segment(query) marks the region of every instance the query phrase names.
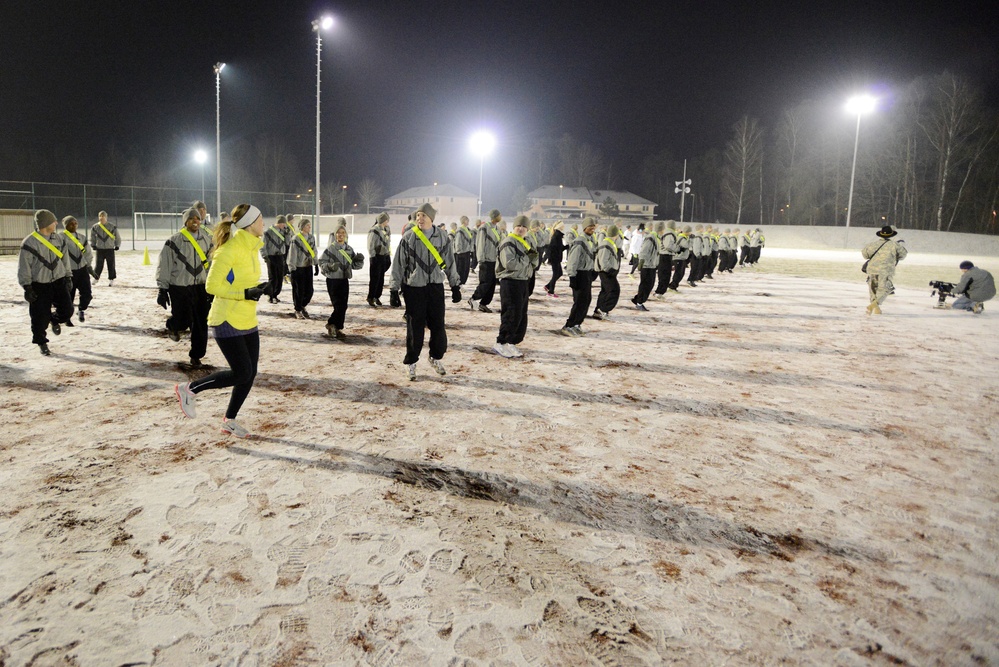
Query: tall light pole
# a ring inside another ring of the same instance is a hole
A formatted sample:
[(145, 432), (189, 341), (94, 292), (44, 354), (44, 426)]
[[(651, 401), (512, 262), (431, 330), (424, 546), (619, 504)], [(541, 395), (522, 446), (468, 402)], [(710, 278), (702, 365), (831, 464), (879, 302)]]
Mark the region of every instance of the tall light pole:
[(207, 153), (203, 150), (200, 149), (195, 152), (194, 157), (195, 161), (201, 165), (202, 187), (202, 194), (201, 201), (204, 202), (205, 196), (205, 175), (204, 166), (207, 159)]
[(341, 215), (344, 215), (345, 211), (345, 201), (346, 199), (348, 186), (343, 184), (342, 188), (341, 199)]
[(863, 114), (872, 112), (875, 108), (876, 102), (875, 98), (868, 95), (861, 95), (852, 97), (847, 101), (846, 108), (848, 112), (857, 116), (857, 120), (854, 150), (846, 220), (846, 227), (849, 228), (851, 219), (852, 205), (859, 140), (860, 121)]
[(683, 180), (679, 182), (675, 182), (675, 193), (681, 193), (681, 200), (680, 223), (683, 222), (685, 195), (691, 192), (690, 186), (692, 181), (686, 177), (686, 168), (687, 162), (685, 158), (684, 162), (683, 175)]
[(484, 158), (492, 152), (495, 147), (496, 141), (495, 137), (487, 131), (478, 131), (471, 136), (469, 143), (470, 148), (473, 153), (480, 157), (480, 170), (479, 191), (477, 205), (477, 217), (481, 217)]
[(317, 34), (317, 74), (316, 97), (316, 148), (315, 165), (316, 173), (315, 196), (315, 217), (313, 223), (313, 232), (318, 236), (318, 229), (320, 210), (320, 103), (321, 61), (321, 38), (322, 30), (329, 29), (333, 23), (332, 17), (325, 16), (312, 22), (313, 31)]
[(218, 62), (212, 67), (215, 73), (216, 83), (216, 156), (217, 194), (217, 203), (216, 214), (221, 217), (223, 212), (221, 200), (220, 144), (220, 74), (226, 63)]

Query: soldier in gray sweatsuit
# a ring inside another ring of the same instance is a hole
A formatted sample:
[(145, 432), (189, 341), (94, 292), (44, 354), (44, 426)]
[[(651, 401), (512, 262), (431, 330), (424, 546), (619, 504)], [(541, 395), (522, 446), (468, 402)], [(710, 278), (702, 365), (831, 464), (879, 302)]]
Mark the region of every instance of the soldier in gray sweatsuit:
[(620, 268), (623, 252), (618, 245), (621, 241), (619, 227), (615, 225), (610, 225), (606, 232), (605, 238), (598, 244), (595, 262), (595, 269), (600, 278), (601, 284), (593, 317), (600, 320), (608, 319), (609, 314), (617, 304), (620, 296), (620, 286), (617, 278)]
[(189, 356), (193, 367), (200, 366), (207, 349), (208, 329), (207, 322), (210, 304), (205, 284), (212, 254), (212, 239), (201, 227), (201, 218), (196, 208), (189, 208), (182, 213), (182, 229), (167, 240), (160, 253), (156, 277), (158, 290), (157, 303), (163, 308), (171, 307), (171, 317), (166, 320), (167, 335), (174, 341), (179, 341), (181, 331), (191, 328), (191, 336)]
[(597, 224), (595, 218), (589, 217), (582, 222), (583, 232), (569, 244), (566, 266), (573, 297), (573, 302), (568, 319), (559, 333), (565, 336), (586, 336), (580, 327), (587, 314), (592, 298), (592, 284), (594, 277), (594, 265), (596, 253), (596, 243), (593, 236)]
[[(92, 267), (93, 258), (91, 248), (85, 235), (78, 232), (78, 220), (72, 216), (65, 216), (62, 221), (64, 229), (61, 233), (67, 238), (66, 249), (72, 281), (70, 293), (70, 301), (75, 301), (76, 292), (79, 291), (80, 300), (77, 312), (79, 321), (85, 322), (85, 312), (92, 300), (91, 278), (95, 273)], [(70, 320), (67, 325), (73, 325)]]
[(109, 285), (112, 285), (117, 276), (116, 272), (115, 253), (121, 246), (121, 236), (116, 226), (108, 221), (106, 211), (100, 211), (98, 215), (98, 222), (91, 227), (90, 234), (91, 245), (96, 252), (95, 282), (99, 280), (106, 261), (108, 270)]
[(638, 292), (631, 300), (638, 310), (647, 310), (644, 304), (648, 299), (655, 284), (656, 276), (661, 255), (660, 250), (660, 235), (666, 227), (664, 222), (656, 222), (653, 230), (647, 232), (638, 253), (638, 265), (640, 277), (640, 282)]
[(523, 341), (526, 331), (528, 319), (528, 304), (530, 283), (536, 269), (540, 262), (540, 255), (535, 245), (529, 239), (528, 228), (529, 222), (527, 216), (517, 216), (513, 222), (513, 233), (505, 237), (499, 246), (497, 257), (497, 276), (500, 285), (501, 317), (499, 332), (493, 349), (503, 357), (517, 357), (524, 356), (515, 346)]
[(391, 263), (391, 244), (389, 228), (390, 220), (389, 214), (383, 212), (378, 215), (374, 224), (368, 231), (367, 246), (369, 261), (369, 284), (367, 298), (368, 305), (372, 307), (378, 307), (382, 306), (380, 298), (384, 289), (385, 274), (389, 270)]
[(271, 294), (269, 298), (269, 303), (280, 303), (278, 296), (283, 288), (283, 280), (286, 270), (286, 257), (289, 238), (292, 232), (287, 223), (286, 215), (278, 215), (275, 224), (265, 231), (262, 238), (264, 242), (261, 252), (264, 256), (268, 272), (268, 281), (271, 286)]
[(291, 273), (291, 278), (295, 316), (299, 319), (310, 319), (306, 308), (310, 303), (314, 293), (313, 277), (318, 275), (319, 271), (318, 262), (318, 251), (315, 237), (311, 233), (311, 222), (303, 218), (300, 223), (300, 231), (290, 234), (291, 242), (287, 257), (288, 266)]
[(55, 233), (57, 221), (53, 212), (43, 209), (35, 212), (35, 232), (26, 237), (21, 244), (18, 261), (18, 282), (24, 290), (24, 299), (28, 302), (33, 344), (39, 345), (42, 355), (50, 355), (46, 333), (50, 323), (54, 335), (62, 333), (60, 324), (69, 322), (73, 314), (73, 304), (70, 297), (71, 279), (66, 245), (70, 242), (64, 235)]
[[(405, 317), (407, 325), (406, 354), (404, 358), (410, 380), (416, 379), (416, 364), (422, 351), (426, 329), (430, 328), (429, 361), (439, 375), (447, 374), (441, 362), (447, 350), (443, 283), (446, 277), (452, 293), (452, 303), (461, 302), (460, 280), (454, 265), (453, 245), (448, 234), (432, 224), (437, 212), (428, 202), (421, 206), (413, 216), (416, 224), (409, 233), (404, 233), (396, 252), (392, 267), (390, 289), (402, 291), (405, 301)], [(420, 235), (435, 249), (440, 258), (440, 263), (423, 241)]]
[(469, 218), (466, 216), (462, 216), (458, 227), (453, 237), (456, 268), (462, 285), (466, 284), (470, 268), (471, 259), (475, 248), (475, 235), (469, 227)]
[(673, 261), (673, 255), (678, 249), (676, 226), (675, 222), (669, 221), (665, 229), (660, 237), (660, 247), (659, 249), (660, 257), (657, 269), (658, 282), (655, 291), (655, 298), (662, 301), (671, 281)]
[(346, 311), (348, 306), (349, 282), (354, 270), (360, 270), (363, 266), (364, 258), (363, 254), (355, 252), (347, 242), (347, 227), (338, 227), (333, 234), (333, 241), (325, 250), (319, 260), (319, 267), (326, 279), (327, 289), (333, 309), (326, 326), (329, 337), (341, 340), (347, 338), (343, 332)]
[(498, 209), (494, 209), (489, 212), (490, 221), (484, 224), (477, 232), (475, 248), (478, 263), (478, 284), (469, 302), (471, 309), (489, 313), (493, 311), (487, 307), (494, 297), (496, 284), (495, 273), (495, 267), (498, 248), (503, 236), (497, 224), (501, 221), (501, 215)]

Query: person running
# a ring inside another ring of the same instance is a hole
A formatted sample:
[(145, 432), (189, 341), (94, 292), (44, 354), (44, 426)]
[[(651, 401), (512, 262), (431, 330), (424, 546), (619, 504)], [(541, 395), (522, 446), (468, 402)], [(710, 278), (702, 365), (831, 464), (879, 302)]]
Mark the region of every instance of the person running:
[(537, 249), (528, 239), (528, 217), (520, 215), (513, 220), (513, 231), (500, 244), (497, 255), (497, 277), (500, 285), (501, 317), (499, 331), (493, 350), (499, 355), (508, 358), (524, 356), (516, 346), (523, 341), (527, 329), (530, 281), (539, 263), (539, 254)]
[(657, 284), (653, 298), (657, 300), (664, 300), (671, 280), (673, 264), (673, 256), (677, 249), (677, 238), (676, 225), (675, 221), (669, 221), (659, 238), (660, 254), (657, 270)]
[(347, 242), (348, 236), (346, 226), (339, 226), (334, 233), (334, 241), (325, 250), (319, 261), (319, 267), (326, 279), (327, 289), (333, 308), (326, 325), (327, 335), (340, 341), (347, 338), (343, 332), (346, 312), (348, 305), (349, 283), (353, 270), (359, 270), (363, 267), (364, 257), (362, 253), (356, 253)]
[(638, 258), (638, 265), (640, 280), (638, 292), (631, 300), (637, 309), (641, 311), (647, 311), (645, 304), (649, 297), (655, 284), (658, 265), (661, 256), (659, 235), (665, 228), (664, 222), (656, 222), (652, 231), (645, 234)]
[(550, 239), (548, 245), (548, 261), (552, 269), (552, 277), (545, 286), (545, 290), (549, 297), (558, 298), (558, 296), (555, 292), (556, 284), (563, 274), (562, 264), (564, 252), (566, 248), (562, 241), (564, 237), (563, 232), (564, 223), (560, 220), (553, 225)]
[(98, 215), (98, 222), (91, 227), (90, 234), (91, 244), (96, 253), (96, 262), (94, 282), (98, 282), (100, 278), (106, 262), (108, 271), (109, 286), (113, 286), (114, 282), (117, 278), (115, 258), (115, 253), (121, 246), (121, 236), (116, 226), (108, 221), (107, 213), (101, 210)]
[(677, 233), (676, 247), (676, 251), (673, 256), (673, 276), (669, 286), (669, 290), (678, 294), (680, 282), (683, 278), (689, 262), (690, 250), (690, 238), (691, 228), (689, 225), (684, 227), (684, 231)]
[(263, 236), (264, 243), (262, 251), (267, 265), (268, 281), (271, 286), (271, 294), (268, 302), (274, 304), (280, 303), (279, 295), (282, 289), (285, 272), (287, 248), (287, 241), (291, 231), (285, 215), (279, 215), (274, 225), (267, 229)]
[(313, 278), (319, 274), (319, 267), (317, 263), (316, 238), (310, 233), (312, 228), (310, 220), (303, 219), (300, 223), (300, 230), (293, 235), (287, 257), (288, 265), (291, 275), (293, 299), (296, 319), (311, 319), (306, 309), (314, 294)]
[(592, 284), (594, 277), (594, 263), (596, 252), (596, 246), (593, 236), (597, 224), (595, 218), (589, 217), (583, 221), (583, 233), (573, 240), (569, 247), (566, 273), (569, 275), (573, 298), (573, 302), (568, 319), (559, 333), (565, 336), (586, 336), (580, 327), (587, 314), (592, 297)]
[(57, 219), (52, 212), (42, 209), (35, 212), (34, 218), (35, 230), (22, 241), (18, 259), (18, 282), (23, 288), (25, 301), (29, 304), (29, 314), (31, 323), (32, 343), (39, 346), (42, 355), (49, 356), (50, 352), (46, 333), (50, 325), (54, 335), (61, 335), (61, 324), (69, 322), (73, 314), (73, 305), (70, 288), (66, 281), (71, 281), (66, 246), (69, 242), (64, 235), (55, 234)]
[(617, 305), (620, 294), (620, 286), (617, 277), (619, 273), (623, 251), (616, 245), (621, 241), (619, 227), (611, 224), (607, 229), (605, 238), (598, 244), (595, 260), (595, 269), (599, 276), (601, 285), (593, 315), (594, 319), (603, 320), (609, 319), (609, 314)]
[(453, 246), (447, 233), (432, 225), (437, 212), (429, 203), (424, 203), (414, 215), (415, 224), (410, 232), (403, 234), (392, 266), (390, 290), (402, 290), (405, 303), (405, 318), (407, 326), (406, 353), (403, 361), (407, 368), (407, 375), (411, 381), (416, 379), (416, 365), (422, 351), (426, 328), (430, 329), (429, 362), (439, 376), (447, 375), (441, 360), (447, 351), (443, 282), (446, 277), (451, 289), (453, 303), (461, 302), (460, 279), (454, 266)]
[(176, 385), (175, 392), (184, 415), (189, 418), (196, 417), (195, 396), (204, 390), (233, 387), (230, 398), (221, 426), (221, 432), (243, 438), (249, 437), (249, 432), (235, 421), (244, 402), (252, 388), (257, 373), (259, 353), (259, 337), (256, 302), (271, 289), (269, 282), (260, 282), (261, 274), (259, 251), (263, 242), (264, 221), (259, 208), (248, 204), (239, 204), (233, 209), (231, 221), (221, 221), (216, 227), (213, 241), (215, 248), (207, 278), (207, 291), (214, 296), (207, 322), (212, 327), (215, 340), (230, 368), (190, 382)]
[(456, 266), (462, 286), (467, 282), (475, 243), (475, 236), (469, 226), (469, 218), (466, 216), (461, 216), (459, 225), (453, 238)]
[(469, 305), (473, 311), (477, 309), (481, 312), (488, 313), (494, 312), (488, 307), (494, 296), (496, 284), (495, 271), (498, 246), (502, 239), (502, 235), (499, 225), (502, 219), (499, 209), (492, 209), (489, 213), (490, 220), (479, 229), (476, 238), (476, 253), (478, 260), (478, 286), (469, 300)]
[(876, 234), (879, 238), (871, 241), (862, 250), (862, 255), (867, 261), (863, 270), (867, 273), (867, 279), (869, 290), (869, 303), (866, 310), (868, 315), (878, 315), (883, 314), (880, 307), (889, 295), (894, 294), (893, 280), (897, 264), (907, 257), (907, 250), (902, 240), (893, 240), (898, 233), (894, 225), (885, 225)]
[[(80, 297), (77, 313), (78, 318), (81, 323), (85, 321), (85, 312), (92, 300), (91, 277), (95, 275), (92, 265), (93, 260), (91, 248), (85, 234), (78, 233), (78, 220), (72, 216), (65, 216), (62, 221), (64, 229), (63, 234), (69, 241), (66, 245), (66, 253), (69, 260), (69, 269), (71, 273), (72, 283), (70, 294), (70, 303), (74, 302), (78, 290)], [(71, 320), (65, 324), (72, 326)]]
[(176, 342), (180, 340), (180, 333), (190, 327), (191, 333), (189, 356), (192, 367), (200, 367), (207, 350), (209, 301), (205, 285), (210, 262), (212, 240), (201, 228), (201, 218), (197, 209), (189, 208), (182, 213), (182, 230), (171, 236), (165, 243), (160, 253), (156, 277), (158, 290), (157, 303), (163, 308), (171, 307), (171, 317), (166, 320), (166, 327), (169, 338)]
[(390, 247), (390, 215), (382, 211), (377, 217), (374, 224), (368, 232), (367, 245), (369, 260), (369, 284), (367, 298), (368, 305), (372, 307), (379, 307), (383, 305), (380, 300), (384, 287), (385, 275), (391, 266)]

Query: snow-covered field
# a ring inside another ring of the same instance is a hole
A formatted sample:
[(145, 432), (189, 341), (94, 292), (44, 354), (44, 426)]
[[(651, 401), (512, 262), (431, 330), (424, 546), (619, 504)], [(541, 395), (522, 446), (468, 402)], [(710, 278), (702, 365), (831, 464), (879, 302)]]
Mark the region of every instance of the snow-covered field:
[[(367, 270), (353, 283), (344, 344), (321, 337), (329, 303), (321, 282), (310, 311), (321, 320), (294, 320), (287, 288), (282, 305), (261, 304), (261, 372), (240, 418), (256, 437), (238, 442), (218, 432), (228, 393), (199, 394), (198, 419), (183, 419), (173, 393), (188, 346), (166, 338), (150, 267), (135, 253), (121, 254), (119, 283), (98, 285), (87, 322), (50, 337), (53, 356), (44, 358), (32, 344), (13, 257), (0, 258), (0, 416), (0, 490), (0, 665), (641, 665), (678, 664), (953, 665), (999, 664), (999, 346), (995, 334), (999, 302), (988, 303), (982, 316), (933, 309), (925, 277), (957, 281), (956, 257), (905, 264), (881, 317), (868, 317), (859, 260), (764, 250), (762, 267), (723, 275), (640, 312), (628, 307), (638, 282), (623, 278), (622, 303), (610, 322), (587, 321), (585, 339), (557, 337), (571, 304), (563, 281), (560, 299), (532, 298), (524, 360), (489, 355), (500, 318), (448, 303), (448, 376), (439, 379), (423, 358), (416, 383), (403, 374), (404, 328), (400, 311), (364, 306)], [(211, 340), (207, 362), (225, 363)]]

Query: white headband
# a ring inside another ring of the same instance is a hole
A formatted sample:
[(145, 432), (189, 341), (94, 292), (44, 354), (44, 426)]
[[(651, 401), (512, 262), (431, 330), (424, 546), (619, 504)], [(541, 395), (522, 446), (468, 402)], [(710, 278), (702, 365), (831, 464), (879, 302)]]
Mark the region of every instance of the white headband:
[(245, 229), (251, 225), (262, 215), (260, 211), (257, 207), (250, 205), (248, 210), (246, 212), (235, 224), (236, 228)]

